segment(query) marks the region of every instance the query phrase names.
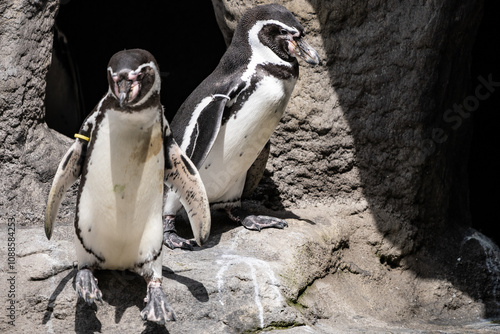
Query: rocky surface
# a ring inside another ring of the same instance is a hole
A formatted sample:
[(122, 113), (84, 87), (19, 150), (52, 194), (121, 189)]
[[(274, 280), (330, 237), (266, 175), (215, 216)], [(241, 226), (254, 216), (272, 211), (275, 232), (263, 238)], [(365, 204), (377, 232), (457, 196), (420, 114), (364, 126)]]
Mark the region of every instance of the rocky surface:
[[(238, 333), (268, 330), (278, 333), (358, 333), (372, 332), (427, 333), (435, 331), (458, 333), (493, 333), (500, 328), (492, 322), (482, 320), (484, 305), (465, 294), (451, 284), (439, 279), (420, 280), (410, 271), (398, 268), (390, 269), (382, 263), (377, 255), (369, 251), (371, 239), (377, 237), (366, 232), (366, 239), (362, 244), (353, 237), (353, 227), (365, 221), (364, 217), (349, 214), (349, 208), (339, 208), (333, 212), (329, 207), (319, 206), (309, 209), (281, 213), (291, 224), (285, 230), (270, 229), (260, 232), (250, 231), (235, 225), (222, 214), (216, 214), (213, 234), (206, 245), (191, 252), (164, 248), (163, 287), (177, 316), (177, 322), (168, 323), (165, 327), (143, 323), (139, 316), (145, 294), (145, 282), (141, 277), (130, 272), (101, 271), (96, 274), (105, 301), (92, 308), (77, 298), (73, 283), (76, 271), (73, 243), (73, 226), (67, 223), (56, 226), (51, 242), (46, 239), (42, 228), (19, 228), (16, 232), (16, 257), (12, 268), (8, 268), (5, 260), (0, 263), (0, 271), (15, 278), (15, 327), (8, 324), (5, 311), (10, 302), (2, 302), (0, 330), (4, 333), (38, 332), (57, 333), (122, 333)], [(0, 286), (1, 291), (7, 291), (12, 283), (2, 279)], [(188, 227), (179, 231), (188, 235)], [(6, 235), (6, 229), (2, 228), (2, 235)]]
[[(268, 330), (284, 333), (407, 332), (489, 333), (500, 329), (487, 319), (499, 319), (500, 256), (498, 248), (485, 237), (470, 228), (465, 170), (470, 131), (469, 119), (453, 113), (461, 120), (459, 126), (443, 116), (454, 104), (463, 102), (471, 49), (483, 2), (474, 0), (407, 3), (392, 1), (345, 2), (312, 0), (282, 1), (306, 27), (310, 44), (317, 49), (325, 64), (312, 68), (301, 63), (301, 74), (284, 119), (272, 139), (271, 154), (263, 181), (246, 205), (258, 212), (273, 210), (289, 220), (290, 227), (284, 230), (266, 230), (256, 234), (234, 225), (217, 215), (209, 244), (192, 252), (164, 250), (164, 288), (179, 319), (163, 328), (144, 325), (139, 317), (146, 286), (140, 277), (126, 272), (102, 272), (98, 274), (105, 301), (94, 310), (77, 300), (73, 286), (75, 256), (72, 244), (75, 185), (70, 191), (59, 213), (59, 224), (50, 243), (43, 234), (42, 219), (49, 188), (59, 160), (71, 141), (47, 127), (44, 120), (45, 75), (50, 64), (52, 32), (59, 1), (9, 0), (0, 3), (0, 207), (1, 331), (17, 332), (82, 333), (154, 332), (237, 333)], [(236, 22), (247, 7), (271, 1), (213, 1), (216, 16), (227, 41)], [(9, 238), (15, 238), (14, 270), (9, 265)], [(15, 328), (9, 326), (7, 309), (15, 300)], [(15, 276), (15, 299), (4, 298), (11, 287), (10, 276)], [(14, 236), (8, 228), (9, 222), (16, 225)]]
[(51, 58), (52, 32), (58, 1), (10, 1), (2, 1), (0, 7), (0, 77), (0, 177), (2, 181), (0, 191), (0, 211), (3, 219), (9, 211), (10, 217), (15, 216), (25, 224), (40, 222), (40, 213), (44, 210), (47, 187), (54, 174), (54, 161), (58, 160), (65, 150), (64, 140), (61, 135), (49, 130), (44, 122), (44, 101), (45, 79)]

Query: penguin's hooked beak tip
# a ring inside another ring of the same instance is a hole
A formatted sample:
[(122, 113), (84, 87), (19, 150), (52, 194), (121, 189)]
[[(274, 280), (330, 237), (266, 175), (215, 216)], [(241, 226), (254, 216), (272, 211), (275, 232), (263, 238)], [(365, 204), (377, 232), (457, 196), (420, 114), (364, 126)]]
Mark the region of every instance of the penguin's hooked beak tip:
[(125, 102), (127, 99), (127, 93), (123, 92), (120, 92), (119, 97), (119, 103), (121, 108), (123, 108), (125, 106)]
[(115, 94), (119, 102), (121, 108), (125, 108), (128, 104), (133, 102), (140, 94), (141, 85), (140, 81), (123, 79), (115, 83)]
[(320, 58), (318, 54), (314, 48), (313, 48), (302, 38), (294, 39), (289, 41), (289, 50), (292, 56), (303, 58), (303, 60), (312, 65), (321, 65), (322, 63)]
[(120, 107), (122, 108), (126, 106), (129, 101), (129, 97), (130, 91), (132, 87), (132, 83), (128, 80), (121, 80), (116, 83), (115, 89), (115, 93), (118, 99)]

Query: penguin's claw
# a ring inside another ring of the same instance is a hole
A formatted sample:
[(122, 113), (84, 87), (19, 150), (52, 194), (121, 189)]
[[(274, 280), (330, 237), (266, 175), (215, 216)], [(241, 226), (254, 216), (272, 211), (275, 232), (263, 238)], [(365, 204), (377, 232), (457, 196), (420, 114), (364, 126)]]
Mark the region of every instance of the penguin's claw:
[(259, 216), (251, 215), (244, 218), (241, 222), (244, 227), (250, 230), (255, 230), (259, 231), (264, 228), (276, 228), (283, 229), (284, 227), (288, 227), (288, 223), (284, 220), (279, 218), (267, 216)]
[(180, 237), (174, 232), (169, 231), (165, 231), (163, 235), (163, 241), (164, 245), (171, 249), (179, 248), (189, 250), (193, 250), (193, 247), (195, 247), (199, 245), (193, 240), (183, 239), (185, 238)]
[(98, 287), (97, 280), (92, 273), (91, 270), (85, 268), (78, 271), (76, 275), (75, 282), (75, 287), (78, 294), (88, 305), (92, 305), (96, 301), (102, 301), (102, 293)]
[(148, 321), (154, 322), (161, 325), (164, 325), (166, 321), (176, 321), (175, 315), (173, 310), (170, 306), (168, 302), (165, 294), (162, 289), (160, 284), (156, 282), (151, 282), (148, 286), (148, 290), (146, 298), (144, 300), (146, 304), (145, 308), (141, 312), (141, 316), (143, 320)]

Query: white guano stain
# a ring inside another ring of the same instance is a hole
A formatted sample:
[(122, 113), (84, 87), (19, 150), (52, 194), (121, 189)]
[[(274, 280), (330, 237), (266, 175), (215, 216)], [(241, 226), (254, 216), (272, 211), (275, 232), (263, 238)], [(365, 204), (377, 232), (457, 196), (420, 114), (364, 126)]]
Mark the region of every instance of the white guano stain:
[[(262, 260), (250, 257), (235, 255), (225, 254), (216, 262), (222, 266), (221, 267), (216, 275), (219, 297), (219, 303), (224, 307), (225, 305), (223, 299), (225, 292), (224, 286), (225, 284), (225, 274), (231, 266), (238, 264), (245, 264), (249, 267), (251, 280), (253, 285), (254, 297), (254, 302), (258, 311), (258, 313), (260, 328), (264, 328), (264, 308), (261, 299), (261, 294), (265, 291), (261, 288), (262, 284), (268, 284), (271, 288), (272, 294), (265, 297), (275, 300), (281, 303), (283, 298), (278, 287), (278, 283), (274, 274), (268, 263)], [(268, 279), (260, 284), (257, 275), (257, 269)]]

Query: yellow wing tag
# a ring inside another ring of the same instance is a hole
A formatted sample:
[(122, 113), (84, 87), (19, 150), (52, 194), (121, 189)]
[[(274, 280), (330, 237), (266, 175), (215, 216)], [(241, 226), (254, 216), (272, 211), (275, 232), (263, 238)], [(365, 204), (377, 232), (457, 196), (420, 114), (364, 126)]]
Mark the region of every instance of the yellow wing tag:
[(86, 141), (89, 142), (90, 138), (80, 134), (77, 133), (73, 136), (76, 138), (78, 138)]

